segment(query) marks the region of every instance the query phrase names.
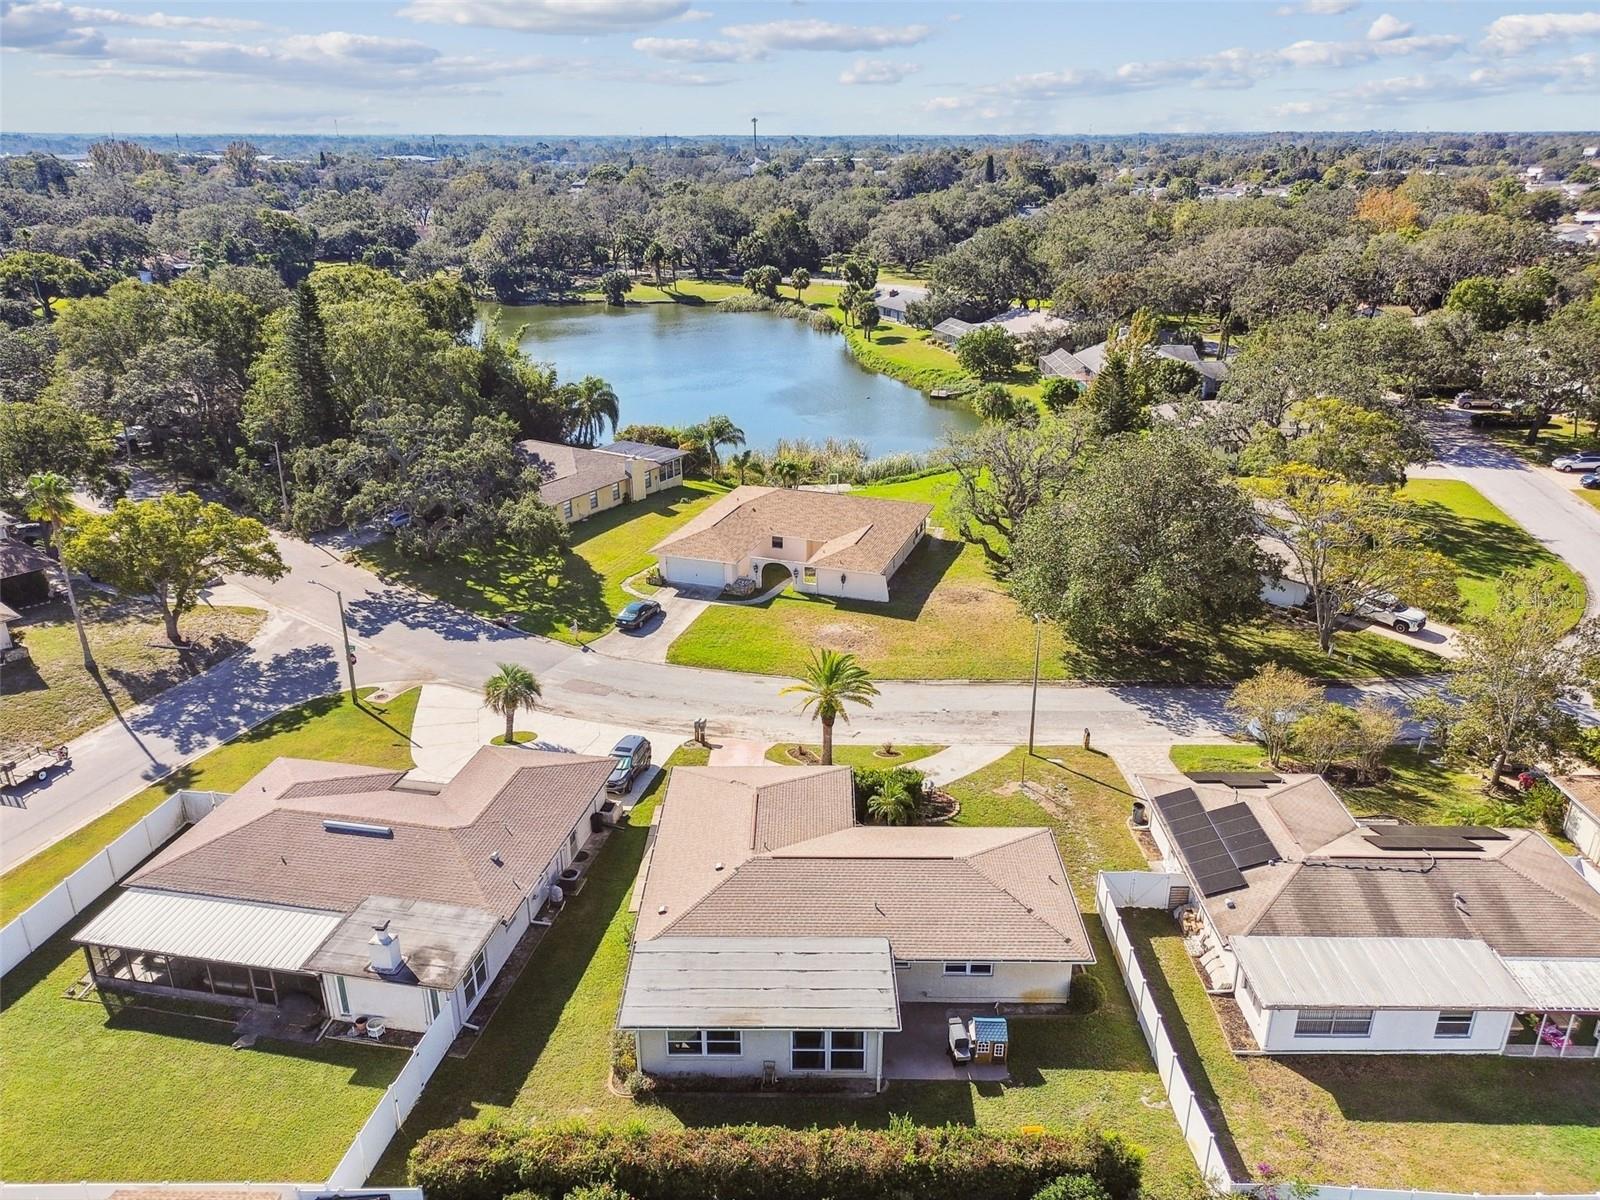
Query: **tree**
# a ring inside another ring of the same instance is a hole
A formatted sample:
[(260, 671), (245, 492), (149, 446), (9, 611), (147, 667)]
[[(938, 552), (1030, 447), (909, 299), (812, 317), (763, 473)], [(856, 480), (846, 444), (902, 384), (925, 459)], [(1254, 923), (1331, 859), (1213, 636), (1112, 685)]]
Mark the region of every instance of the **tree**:
[(1334, 765), (1343, 761), (1350, 755), (1355, 735), (1355, 719), (1353, 710), (1343, 704), (1321, 703), (1296, 721), (1291, 729), (1290, 741), (1293, 751), (1317, 774), (1326, 774)]
[(1205, 449), (1185, 435), (1166, 429), (1147, 436), (1119, 436), (1108, 441), (1065, 490), (1057, 504), (1036, 508), (1027, 515), (1013, 549), (1012, 586), (1025, 611), (1047, 614), (1081, 647), (1107, 643), (1150, 648), (1174, 645), (1198, 630), (1210, 637), (1258, 612), (1264, 556), (1258, 547), (1251, 502)]
[(742, 280), (743, 286), (753, 294), (771, 299), (776, 299), (778, 286), (781, 282), (781, 273), (776, 266), (759, 266), (745, 271)]
[(69, 531), (63, 549), (63, 563), (105, 579), (124, 592), (153, 595), (162, 612), (167, 638), (175, 645), (185, 644), (179, 630), (178, 620), (198, 604), (200, 591), (216, 576), (231, 573), (277, 580), (288, 572), (265, 526), (251, 518), (237, 516), (221, 505), (207, 502), (191, 492), (165, 494), (145, 501), (120, 500), (108, 514), (91, 516)]
[(1269, 663), (1255, 674), (1236, 685), (1225, 705), (1264, 746), (1270, 766), (1278, 768), (1289, 745), (1291, 732), (1296, 723), (1315, 707), (1323, 703), (1322, 691), (1309, 679), (1289, 669)]
[(650, 240), (644, 252), (644, 260), (652, 269), (657, 287), (661, 287), (662, 279), (662, 268), (670, 254), (659, 240)]
[(1053, 413), (1059, 413), (1077, 404), (1083, 395), (1083, 385), (1078, 381), (1057, 376), (1052, 376), (1043, 380), (1041, 391), (1041, 398), (1047, 410)]
[(1392, 710), (1375, 700), (1367, 698), (1354, 707), (1349, 751), (1354, 761), (1358, 783), (1376, 782), (1383, 770), (1383, 758), (1396, 742), (1403, 726), (1401, 718)]
[(1108, 349), (1102, 368), (1092, 381), (1086, 393), (1083, 407), (1090, 416), (1092, 432), (1100, 438), (1144, 429), (1149, 423), (1148, 408), (1139, 388), (1134, 366), (1128, 354), (1123, 352), (1113, 353)]
[(531, 709), (537, 699), (542, 698), (542, 687), (533, 672), (519, 664), (503, 662), (497, 664), (497, 671), (487, 679), (482, 687), (485, 706), (505, 719), (505, 744), (514, 744), (514, 724), (517, 713), (524, 708)]
[(605, 298), (606, 304), (611, 307), (622, 307), (626, 302), (626, 295), (632, 290), (633, 284), (631, 277), (623, 270), (611, 270), (602, 275), (599, 280), (599, 286)]
[(84, 296), (94, 289), (95, 277), (76, 261), (59, 255), (34, 251), (12, 251), (0, 260), (0, 293), (24, 298), (38, 305), (45, 321), (55, 320), (55, 304), (59, 299)]
[(919, 803), (917, 797), (904, 779), (890, 778), (885, 781), (882, 787), (868, 798), (866, 808), (870, 817), (887, 825), (900, 826), (914, 824)]
[(852, 313), (855, 323), (863, 330), (869, 341), (880, 322), (881, 317), (873, 296), (865, 295), (856, 301)]
[(1449, 691), (1457, 709), (1449, 730), (1450, 751), (1471, 761), (1488, 764), (1490, 783), (1497, 781), (1512, 758), (1531, 760), (1558, 754), (1576, 734), (1575, 720), (1562, 706), (1579, 697), (1600, 652), (1600, 622), (1588, 619), (1569, 635), (1567, 625), (1572, 602), (1571, 587), (1547, 567), (1508, 572), (1498, 582), (1492, 609), (1462, 625), (1458, 645), (1460, 656), (1451, 662)]
[(780, 690), (780, 695), (799, 694), (802, 711), (812, 712), (822, 725), (822, 765), (832, 765), (833, 728), (837, 719), (849, 720), (848, 705), (872, 708), (871, 698), (879, 694), (866, 669), (858, 664), (853, 654), (818, 649), (813, 651), (798, 682)]
[(60, 474), (72, 482), (101, 492), (118, 478), (114, 469), (114, 445), (109, 424), (92, 415), (54, 400), (22, 403), (0, 403), (0, 494), (11, 496), (23, 491), (30, 476), (42, 472)]
[(963, 539), (981, 546), (990, 561), (1009, 566), (1011, 539), (1026, 515), (1058, 497), (1077, 468), (1086, 440), (1080, 423), (1069, 417), (1047, 417), (1035, 427), (989, 423), (971, 433), (952, 435), (946, 447), (950, 464), (958, 475), (951, 511)]
[(614, 431), (619, 420), (620, 402), (615, 390), (602, 378), (595, 376), (586, 376), (573, 384), (562, 385), (558, 394), (566, 412), (566, 423), (569, 435), (581, 445), (594, 446), (609, 427)]
[(727, 415), (718, 414), (710, 417), (697, 428), (699, 444), (706, 454), (713, 472), (720, 468), (720, 450), (724, 447), (741, 447), (745, 445), (745, 434)]
[(1025, 402), (1001, 384), (989, 383), (975, 390), (968, 400), (973, 411), (982, 421), (992, 423), (1015, 422), (1024, 409)]
[(1286, 450), (1289, 457), (1354, 483), (1397, 484), (1404, 482), (1406, 465), (1426, 452), (1414, 442), (1406, 425), (1387, 413), (1365, 408), (1334, 397), (1326, 396), (1299, 401), (1289, 410), (1289, 418), (1300, 432), (1288, 442)]
[(791, 273), (791, 284), (795, 291), (797, 302), (803, 303), (803, 292), (810, 286), (811, 280), (809, 272), (805, 267), (796, 267)]
[(1502, 329), (1511, 319), (1502, 295), (1500, 282), (1496, 279), (1484, 276), (1474, 276), (1460, 281), (1451, 288), (1444, 306), (1448, 311), (1465, 313), (1470, 316), (1483, 331), (1492, 332)]
[(1347, 482), (1311, 466), (1292, 464), (1274, 470), (1260, 486), (1265, 505), (1260, 520), (1288, 553), (1288, 561), (1309, 591), (1320, 647), (1330, 654), (1337, 625), (1342, 615), (1401, 597), (1416, 605), (1448, 610), (1459, 603), (1451, 564), (1441, 555), (1423, 547), (1424, 529), (1417, 517), (1417, 507), (1388, 488)]
[[(77, 508), (73, 500), (71, 482), (62, 474), (47, 472), (31, 475), (27, 481), (24, 497), (26, 514), (47, 526), (49, 544), (57, 544), (67, 521), (76, 514)], [(80, 644), (84, 669), (93, 672), (95, 666), (69, 570), (63, 560), (61, 572), (66, 594)]]
[(1019, 361), (1019, 349), (1014, 339), (1000, 326), (985, 324), (971, 330), (958, 339), (954, 348), (957, 359), (963, 369), (983, 380), (1004, 379), (1013, 374)]
[(745, 486), (747, 473), (754, 471), (759, 474), (762, 466), (755, 456), (755, 452), (749, 449), (745, 449), (730, 457), (730, 463), (736, 469), (739, 486)]

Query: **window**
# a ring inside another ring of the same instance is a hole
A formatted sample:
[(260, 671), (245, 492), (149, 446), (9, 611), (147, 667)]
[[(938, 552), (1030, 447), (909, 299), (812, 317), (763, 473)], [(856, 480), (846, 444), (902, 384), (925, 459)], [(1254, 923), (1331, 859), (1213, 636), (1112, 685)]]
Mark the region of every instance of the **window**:
[(345, 978), (335, 975), (335, 986), (337, 994), (339, 1014), (346, 1016), (351, 1014)]
[(1370, 1035), (1373, 1011), (1369, 1009), (1307, 1009), (1298, 1011), (1295, 1036), (1319, 1036), (1366, 1037)]
[[(614, 502), (621, 500), (621, 487), (620, 483), (613, 483), (612, 496)], [(648, 484), (648, 475), (647, 477), (647, 486)]]
[(668, 1029), (667, 1034), (667, 1052), (669, 1056), (701, 1056), (704, 1052), (702, 1030), (676, 1030)]
[(598, 497), (598, 491), (590, 492), (589, 503), (590, 511), (597, 509), (599, 504)]
[(647, 469), (645, 476), (645, 486), (647, 490), (651, 489), (654, 485), (654, 475), (652, 471)]
[(791, 1069), (795, 1071), (862, 1071), (866, 1069), (865, 1035), (862, 1031), (794, 1031), (791, 1035)]
[(485, 955), (484, 951), (480, 950), (472, 961), (463, 981), (463, 993), (468, 1006), (487, 982), (487, 973)]
[(742, 1054), (742, 1037), (738, 1030), (707, 1030), (704, 1035), (705, 1039), (706, 1054), (713, 1056), (738, 1056)]
[(1475, 1014), (1471, 1011), (1441, 1011), (1438, 1017), (1434, 1037), (1439, 1038), (1467, 1038), (1471, 1036)]
[(568, 848), (569, 856), (575, 856), (577, 852), (579, 843), (577, 830), (575, 829), (569, 832)]
[(803, 584), (810, 586), (815, 586), (817, 582), (817, 570), (813, 567), (807, 566), (803, 568)]
[(772, 535), (771, 540), (771, 548), (776, 549), (782, 549), (784, 544), (782, 535)]
[(736, 1057), (742, 1055), (742, 1036), (739, 1030), (684, 1030), (670, 1029), (666, 1031), (668, 1056), (683, 1057), (713, 1056)]
[(563, 514), (566, 519), (570, 520), (573, 515), (573, 508), (572, 501), (569, 500), (563, 503)]
[(945, 962), (943, 969), (944, 976), (965, 976), (988, 977), (993, 975), (993, 967), (992, 963), (969, 962)]

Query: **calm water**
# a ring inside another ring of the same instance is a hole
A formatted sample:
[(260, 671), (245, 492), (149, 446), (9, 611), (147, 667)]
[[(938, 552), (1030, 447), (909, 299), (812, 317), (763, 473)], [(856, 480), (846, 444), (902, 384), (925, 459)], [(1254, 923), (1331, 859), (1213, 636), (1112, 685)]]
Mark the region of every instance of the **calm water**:
[(619, 396), (621, 422), (683, 426), (723, 412), (744, 430), (750, 447), (771, 447), (779, 437), (854, 438), (864, 442), (873, 456), (939, 445), (948, 429), (972, 429), (977, 423), (966, 404), (933, 402), (901, 382), (860, 368), (838, 335), (815, 333), (796, 321), (761, 313), (722, 313), (670, 304), (652, 304), (616, 311), (597, 305), (504, 307), (501, 327), (508, 332), (526, 324), (520, 347), (531, 359), (553, 363), (564, 381), (594, 373), (609, 381)]

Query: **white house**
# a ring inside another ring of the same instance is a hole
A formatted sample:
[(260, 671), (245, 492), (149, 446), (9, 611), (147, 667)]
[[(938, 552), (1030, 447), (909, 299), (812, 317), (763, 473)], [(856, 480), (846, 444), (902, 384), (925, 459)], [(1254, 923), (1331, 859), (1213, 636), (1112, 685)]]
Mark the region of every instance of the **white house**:
[(848, 767), (678, 767), (663, 799), (635, 897), (636, 939), (617, 1024), (637, 1035), (640, 1069), (652, 1074), (769, 1077), (821, 1075), (877, 1084), (895, 1040), (916, 1020), (945, 1021), (940, 1006), (1057, 1005), (1068, 999), (1075, 970), (1095, 960), (1052, 833), (1044, 829), (857, 826), (852, 774)]
[(664, 579), (675, 586), (720, 589), (741, 579), (760, 580), (765, 567), (776, 564), (789, 572), (796, 592), (872, 601), (887, 601), (890, 580), (926, 533), (932, 505), (806, 490), (745, 486), (737, 487), (652, 548)]
[(1257, 1046), (1268, 1053), (1485, 1053), (1547, 1057), (1600, 1058), (1600, 891), (1533, 829), (1409, 826), (1390, 819), (1359, 822), (1320, 777), (1247, 773), (1211, 775), (1140, 777), (1137, 788), (1149, 799), (1150, 832), (1169, 869), (1187, 880), (1201, 967), (1214, 991), (1231, 992)]
[(928, 299), (929, 290), (924, 287), (902, 284), (887, 284), (876, 287), (874, 295), (874, 305), (882, 319), (904, 325), (909, 324), (907, 317), (907, 305)]
[(1566, 796), (1568, 803), (1564, 819), (1564, 831), (1583, 856), (1593, 863), (1600, 865), (1600, 772), (1585, 772), (1575, 774), (1551, 777), (1551, 782)]
[[(1074, 352), (1061, 348), (1039, 357), (1038, 366), (1042, 376), (1067, 378), (1087, 386), (1103, 370), (1107, 344), (1103, 341)], [(1229, 365), (1225, 359), (1205, 359), (1192, 346), (1181, 344), (1159, 344), (1153, 350), (1157, 356), (1181, 362), (1193, 369), (1200, 378), (1200, 400), (1205, 401), (1213, 400), (1228, 377)]]
[(423, 1031), (445, 1010), (458, 1025), (467, 1019), (603, 813), (611, 758), (485, 746), (443, 787), (409, 781), (403, 772), (309, 760), (278, 758), (134, 874), (122, 894), (77, 932), (97, 988), (196, 997), (237, 1007), (294, 1005), (316, 1015), (342, 1019), (379, 1018), (396, 1030)]

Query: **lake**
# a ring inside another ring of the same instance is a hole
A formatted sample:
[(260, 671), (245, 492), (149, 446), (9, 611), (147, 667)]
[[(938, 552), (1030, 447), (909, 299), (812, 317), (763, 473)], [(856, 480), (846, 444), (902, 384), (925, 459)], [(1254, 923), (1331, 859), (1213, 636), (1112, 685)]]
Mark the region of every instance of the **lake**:
[[(744, 432), (751, 448), (771, 448), (779, 438), (851, 438), (865, 443), (871, 456), (930, 449), (941, 443), (947, 431), (976, 428), (977, 420), (964, 402), (936, 402), (897, 380), (861, 368), (839, 335), (813, 332), (800, 322), (765, 313), (726, 313), (674, 304), (648, 304), (619, 310), (586, 304), (565, 306), (503, 306), (500, 328), (508, 333), (526, 324), (519, 348), (533, 360), (554, 364), (562, 381), (570, 381), (592, 373), (608, 380), (620, 399), (620, 424), (690, 425), (718, 412), (728, 415)], [(495, 306), (481, 306), (480, 319), (491, 319)]]

